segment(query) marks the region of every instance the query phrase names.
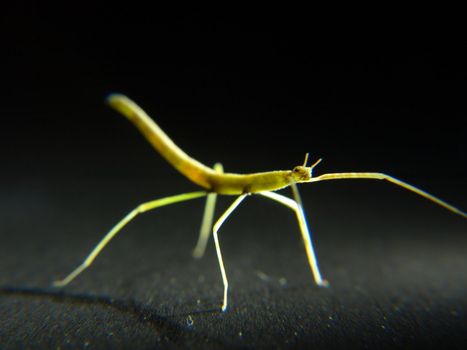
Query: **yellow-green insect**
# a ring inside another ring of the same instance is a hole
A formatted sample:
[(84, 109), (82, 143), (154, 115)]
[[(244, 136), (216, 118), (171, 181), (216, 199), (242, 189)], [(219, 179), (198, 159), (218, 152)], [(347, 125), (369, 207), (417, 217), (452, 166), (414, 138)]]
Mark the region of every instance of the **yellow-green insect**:
[[(137, 215), (156, 208), (201, 197), (207, 196), (206, 204), (198, 242), (193, 252), (193, 257), (203, 257), (212, 228), (217, 255), (224, 286), (224, 294), (222, 306), (222, 311), (226, 310), (228, 303), (228, 281), (225, 269), (218, 237), (218, 231), (227, 218), (246, 197), (251, 194), (256, 194), (264, 196), (280, 203), (293, 210), (297, 217), (314, 281), (320, 286), (327, 286), (328, 282), (322, 278), (318, 265), (307, 224), (300, 197), (296, 184), (317, 182), (326, 180), (347, 179), (367, 179), (386, 180), (424, 197), (433, 202), (449, 210), (466, 218), (467, 214), (436, 197), (424, 191), (388, 175), (382, 173), (364, 172), (331, 173), (313, 177), (313, 169), (322, 159), (307, 167), (308, 154), (306, 154), (304, 163), (290, 170), (284, 170), (246, 174), (224, 173), (221, 164), (217, 164), (212, 168), (206, 166), (192, 158), (177, 146), (139, 106), (127, 97), (119, 94), (113, 94), (108, 97), (108, 104), (128, 118), (143, 134), (153, 146), (169, 163), (190, 180), (205, 189), (202, 191), (186, 193), (146, 202), (138, 206), (128, 214), (110, 230), (85, 259), (83, 263), (62, 280), (56, 281), (54, 285), (60, 287), (65, 286), (92, 264), (96, 257), (115, 235)], [(217, 194), (238, 196), (230, 206), (220, 217), (214, 225), (212, 224)], [(273, 192), (291, 186), (293, 199)]]

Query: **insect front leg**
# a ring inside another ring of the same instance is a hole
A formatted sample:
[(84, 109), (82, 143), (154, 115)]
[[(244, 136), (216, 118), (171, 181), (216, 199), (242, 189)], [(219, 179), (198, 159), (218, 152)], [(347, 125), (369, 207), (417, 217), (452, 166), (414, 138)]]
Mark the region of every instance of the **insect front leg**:
[(328, 281), (323, 279), (319, 269), (317, 259), (312, 242), (306, 219), (296, 185), (292, 184), (292, 189), (296, 200), (293, 200), (287, 197), (274, 192), (264, 191), (266, 192), (260, 192), (259, 194), (278, 202), (293, 210), (296, 214), (307, 255), (309, 265), (311, 269), (315, 283), (319, 286), (327, 287), (330, 283)]
[(224, 287), (224, 295), (222, 307), (222, 311), (225, 311), (227, 307), (228, 282), (223, 261), (222, 255), (218, 238), (218, 231), (224, 222), (245, 198), (249, 194), (243, 194), (237, 198), (218, 220), (213, 227), (213, 235), (216, 248), (216, 251), (223, 281)]
[(385, 180), (396, 185), (427, 199), (432, 202), (452, 212), (465, 218), (467, 218), (467, 213), (458, 208), (431, 194), (425, 191), (406, 182), (393, 177), (389, 175), (383, 173), (365, 172), (348, 172), (344, 173), (333, 173), (325, 174), (315, 177), (311, 178), (309, 182), (316, 182), (329, 180), (350, 179), (362, 179)]

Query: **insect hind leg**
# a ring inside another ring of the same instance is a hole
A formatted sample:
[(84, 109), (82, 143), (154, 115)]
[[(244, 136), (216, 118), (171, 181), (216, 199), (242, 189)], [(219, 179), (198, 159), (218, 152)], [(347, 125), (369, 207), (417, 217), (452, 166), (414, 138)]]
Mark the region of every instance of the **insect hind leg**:
[(129, 213), (110, 230), (94, 248), (81, 265), (76, 268), (62, 280), (55, 281), (53, 285), (57, 287), (63, 287), (67, 285), (87, 268), (89, 267), (98, 255), (110, 241), (113, 238), (131, 221), (138, 215), (143, 213), (160, 207), (201, 197), (206, 196), (207, 193), (203, 191), (198, 191), (196, 192), (191, 192), (163, 198), (143, 203), (138, 206)]
[[(212, 192), (207, 195), (206, 201), (200, 232), (197, 243), (192, 253), (194, 258), (203, 258), (211, 232), (217, 197), (217, 193)], [(216, 163), (213, 168), (218, 173), (223, 173), (223, 167), (221, 163)]]

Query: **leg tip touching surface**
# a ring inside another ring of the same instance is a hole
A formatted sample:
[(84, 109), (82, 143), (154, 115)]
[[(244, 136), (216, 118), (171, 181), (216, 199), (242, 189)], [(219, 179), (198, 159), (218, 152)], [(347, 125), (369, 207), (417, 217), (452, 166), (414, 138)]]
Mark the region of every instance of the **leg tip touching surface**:
[(329, 281), (325, 280), (322, 280), (318, 283), (317, 284), (318, 286), (323, 288), (327, 288), (331, 286), (330, 285)]
[(58, 281), (54, 281), (52, 284), (53, 287), (61, 288), (67, 285), (67, 282), (64, 280), (56, 280)]
[(200, 249), (196, 248), (192, 251), (192, 257), (196, 259), (201, 259), (204, 255), (204, 249)]

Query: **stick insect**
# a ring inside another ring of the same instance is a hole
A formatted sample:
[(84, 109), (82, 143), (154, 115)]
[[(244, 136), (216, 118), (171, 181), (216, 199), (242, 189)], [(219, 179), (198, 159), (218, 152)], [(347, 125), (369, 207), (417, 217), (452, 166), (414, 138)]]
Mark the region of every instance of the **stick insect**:
[[(93, 263), (95, 259), (108, 243), (131, 221), (138, 215), (157, 208), (206, 196), (206, 202), (199, 237), (193, 252), (194, 257), (199, 258), (203, 256), (212, 230), (216, 251), (224, 289), (222, 311), (226, 311), (228, 304), (228, 280), (225, 268), (218, 236), (219, 230), (227, 219), (246, 197), (252, 194), (260, 195), (277, 202), (294, 211), (297, 218), (309, 265), (315, 283), (319, 286), (328, 286), (328, 282), (322, 278), (313, 246), (297, 184), (343, 179), (362, 179), (385, 180), (421, 196), (454, 213), (467, 218), (466, 213), (427, 192), (386, 174), (373, 172), (354, 172), (330, 173), (314, 177), (313, 170), (320, 163), (321, 159), (308, 166), (308, 153), (303, 163), (290, 170), (283, 170), (246, 174), (224, 173), (221, 164), (216, 164), (212, 169), (192, 158), (179, 148), (151, 118), (134, 102), (122, 94), (112, 94), (106, 99), (109, 105), (129, 119), (139, 130), (158, 152), (177, 170), (195, 184), (200, 186), (204, 190), (171, 196), (143, 203), (139, 205), (129, 213), (109, 231), (95, 247), (81, 264), (63, 279), (55, 282), (55, 286), (62, 287), (68, 284)], [(233, 195), (237, 197), (216, 222), (212, 225), (217, 195)], [(292, 193), (292, 198), (274, 192), (290, 186)]]

